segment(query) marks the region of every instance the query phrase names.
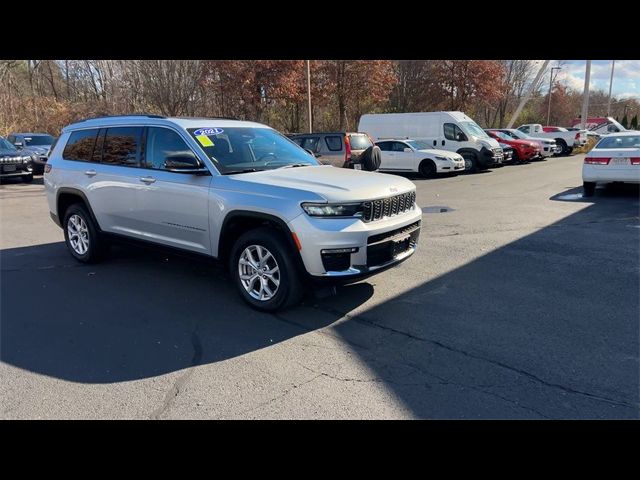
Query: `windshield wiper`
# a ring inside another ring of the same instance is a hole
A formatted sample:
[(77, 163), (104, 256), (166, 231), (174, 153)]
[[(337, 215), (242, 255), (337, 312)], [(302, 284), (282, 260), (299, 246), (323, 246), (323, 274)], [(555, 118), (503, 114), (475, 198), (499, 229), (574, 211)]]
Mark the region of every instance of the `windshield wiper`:
[(281, 167), (275, 168), (277, 169), (294, 168), (299, 167), (310, 166), (313, 164), (307, 163), (293, 163), (295, 164), (291, 164), (285, 165)]
[(232, 170), (226, 171), (222, 174), (227, 175), (231, 174), (248, 173), (253, 172), (264, 171), (265, 169), (250, 168), (246, 168), (244, 169)]

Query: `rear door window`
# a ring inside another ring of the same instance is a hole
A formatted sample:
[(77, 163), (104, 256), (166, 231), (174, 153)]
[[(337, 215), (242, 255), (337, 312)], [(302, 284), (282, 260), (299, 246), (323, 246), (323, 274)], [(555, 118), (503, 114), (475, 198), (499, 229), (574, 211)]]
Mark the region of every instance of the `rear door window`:
[(63, 151), (62, 158), (66, 160), (81, 161), (91, 161), (94, 150), (98, 129), (89, 129), (85, 130), (79, 130), (71, 133)]
[(105, 136), (101, 163), (113, 165), (140, 167), (141, 139), (142, 127), (114, 127), (108, 128)]
[(308, 149), (315, 153), (318, 152), (319, 137), (306, 137), (302, 140), (301, 147), (307, 149)]
[(330, 151), (341, 151), (342, 149), (342, 140), (341, 136), (333, 135), (329, 136), (325, 136), (325, 140), (327, 147)]

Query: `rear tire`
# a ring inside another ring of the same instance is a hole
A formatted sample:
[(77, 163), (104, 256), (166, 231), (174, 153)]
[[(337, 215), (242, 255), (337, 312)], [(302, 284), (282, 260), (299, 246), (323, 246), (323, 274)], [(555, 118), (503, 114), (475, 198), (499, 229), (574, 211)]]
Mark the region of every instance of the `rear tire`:
[(596, 186), (596, 182), (583, 182), (583, 197), (592, 197), (595, 193)]
[(83, 205), (76, 203), (68, 207), (65, 213), (63, 227), (65, 242), (72, 256), (77, 260), (83, 263), (96, 263), (102, 256), (105, 243), (101, 236), (98, 228), (91, 216)]
[(437, 172), (437, 168), (435, 164), (432, 160), (428, 159), (421, 160), (419, 167), (419, 173), (425, 178), (430, 178), (435, 177)]
[(290, 247), (285, 241), (281, 233), (272, 228), (260, 228), (243, 233), (234, 245), (229, 260), (229, 271), (241, 297), (253, 308), (261, 311), (270, 312), (284, 309), (300, 302), (303, 295), (302, 279)]

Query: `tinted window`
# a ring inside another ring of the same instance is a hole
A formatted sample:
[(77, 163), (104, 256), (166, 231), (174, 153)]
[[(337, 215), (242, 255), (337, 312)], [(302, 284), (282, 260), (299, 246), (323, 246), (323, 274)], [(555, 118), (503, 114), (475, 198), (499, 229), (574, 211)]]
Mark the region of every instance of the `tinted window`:
[(352, 150), (364, 150), (372, 146), (372, 142), (367, 135), (350, 135), (349, 140), (350, 138), (350, 146)]
[(97, 129), (90, 129), (88, 130), (79, 130), (71, 133), (63, 152), (62, 157), (67, 160), (84, 161), (89, 161), (91, 160), (94, 149), (95, 142), (98, 131)]
[(525, 133), (529, 133), (530, 129), (530, 127), (528, 126), (524, 126), (517, 129)]
[(406, 148), (410, 148), (408, 146), (401, 142), (393, 142), (392, 150), (396, 152), (404, 152), (405, 147)]
[(328, 136), (324, 138), (327, 146), (330, 151), (341, 151), (342, 149), (342, 140), (340, 136)]
[(136, 167), (140, 166), (140, 140), (142, 127), (117, 127), (107, 129), (103, 148), (102, 163), (114, 165), (132, 166)]
[(311, 150), (313, 152), (317, 152), (318, 150), (319, 137), (304, 137), (300, 139), (300, 143), (296, 142), (297, 143), (303, 148)]
[(640, 148), (640, 136), (634, 136), (608, 136), (603, 138), (594, 148), (596, 149), (619, 148), (629, 148), (636, 149)]
[(145, 153), (145, 167), (155, 169), (165, 169), (165, 162), (168, 157), (177, 156), (187, 156), (197, 158), (193, 152), (179, 135), (175, 131), (165, 128), (161, 128), (149, 127), (147, 135), (147, 139)]
[(53, 144), (55, 138), (50, 135), (35, 135), (30, 137), (25, 137), (25, 141), (27, 145), (40, 146), (47, 146)]
[(456, 140), (456, 128), (455, 124), (449, 123), (445, 123), (444, 126), (444, 135), (446, 139), (451, 140)]
[(391, 151), (391, 148), (392, 142), (380, 142), (375, 144), (383, 151)]

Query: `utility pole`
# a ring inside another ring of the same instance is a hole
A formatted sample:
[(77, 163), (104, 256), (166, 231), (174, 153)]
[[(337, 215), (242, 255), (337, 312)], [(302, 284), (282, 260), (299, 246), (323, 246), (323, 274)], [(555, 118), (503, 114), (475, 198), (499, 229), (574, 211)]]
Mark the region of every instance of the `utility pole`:
[(306, 59), (307, 81), (308, 104), (308, 117), (309, 129), (309, 133), (312, 133), (312, 114), (311, 93), (310, 70), (310, 61)]
[(591, 60), (587, 60), (586, 62), (585, 79), (583, 97), (583, 101), (581, 119), (581, 129), (586, 129), (586, 127), (588, 116), (589, 92), (590, 86), (590, 80)]
[(521, 112), (524, 106), (530, 98), (532, 93), (537, 86), (540, 80), (550, 61), (551, 60), (545, 60), (543, 64), (540, 68), (534, 80), (529, 87), (528, 91), (525, 95), (521, 100), (516, 110), (513, 114), (506, 128), (512, 128), (514, 123), (517, 119)]
[(607, 117), (611, 116), (610, 115), (611, 100), (612, 94), (612, 86), (614, 71), (615, 64), (615, 60), (612, 60), (611, 77), (610, 76), (609, 94), (607, 108)]
[(548, 109), (547, 121), (546, 125), (548, 126), (550, 122), (550, 116), (551, 102), (551, 98), (553, 79), (553, 71), (562, 69), (562, 67), (552, 67), (550, 71), (550, 84), (548, 96), (549, 96)]

